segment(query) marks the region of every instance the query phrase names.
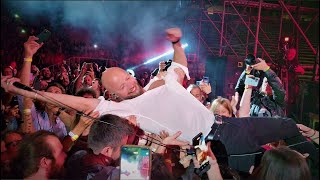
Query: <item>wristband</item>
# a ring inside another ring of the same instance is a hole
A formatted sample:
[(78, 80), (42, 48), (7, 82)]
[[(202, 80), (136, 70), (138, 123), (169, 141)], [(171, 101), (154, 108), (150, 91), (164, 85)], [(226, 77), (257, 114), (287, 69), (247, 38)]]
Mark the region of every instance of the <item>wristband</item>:
[(314, 131), (313, 129), (314, 133), (310, 136), (307, 138), (312, 138), (316, 133), (315, 129)]
[(176, 43), (180, 42), (180, 37), (177, 41), (173, 42), (172, 43), (172, 44), (176, 44)]
[(270, 66), (267, 66), (269, 67), (265, 70), (263, 71), (266, 72), (270, 69)]
[(31, 109), (23, 109), (23, 113), (26, 114), (31, 113)]
[(24, 58), (24, 62), (32, 62), (32, 58), (28, 57), (30, 58)]
[(71, 131), (67, 134), (71, 137), (72, 141), (76, 141), (79, 137), (79, 136), (75, 134)]

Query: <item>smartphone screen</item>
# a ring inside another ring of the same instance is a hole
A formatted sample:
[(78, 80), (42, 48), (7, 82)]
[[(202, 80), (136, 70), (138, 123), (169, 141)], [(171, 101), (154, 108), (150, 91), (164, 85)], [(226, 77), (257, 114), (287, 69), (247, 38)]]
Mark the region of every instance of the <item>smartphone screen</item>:
[(255, 87), (258, 85), (260, 78), (256, 77), (252, 78), (247, 76), (245, 80), (245, 85), (249, 85)]
[(135, 179), (148, 180), (150, 179), (151, 171), (151, 151), (148, 147), (142, 146), (133, 146), (129, 145), (131, 146), (124, 146), (121, 148), (121, 152), (120, 171), (121, 171), (120, 175), (120, 179), (131, 179), (131, 180)]
[(37, 36), (39, 39), (35, 41), (40, 44), (41, 43), (47, 40), (48, 40), (49, 36), (50, 38), (51, 32), (49, 30), (45, 29), (38, 35)]
[(203, 82), (208, 84), (209, 82), (209, 77), (203, 76)]

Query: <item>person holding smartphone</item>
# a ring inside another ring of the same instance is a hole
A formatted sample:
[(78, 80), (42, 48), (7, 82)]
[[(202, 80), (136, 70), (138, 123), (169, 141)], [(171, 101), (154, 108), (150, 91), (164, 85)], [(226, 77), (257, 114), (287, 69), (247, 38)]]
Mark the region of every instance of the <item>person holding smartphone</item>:
[[(239, 117), (257, 116), (260, 117), (274, 117), (278, 116), (283, 117), (285, 116), (284, 110), (285, 104), (285, 99), (286, 93), (283, 85), (280, 79), (276, 74), (264, 60), (260, 58), (257, 58), (257, 63), (251, 66), (247, 66), (247, 68), (245, 71), (246, 78), (244, 91), (241, 99), (239, 111)], [(255, 76), (249, 75), (251, 70), (256, 70), (264, 73), (264, 76), (261, 87), (257, 90), (254, 88), (259, 86), (256, 82)], [(235, 87), (239, 89), (239, 86)], [(242, 78), (240, 76), (239, 80)]]

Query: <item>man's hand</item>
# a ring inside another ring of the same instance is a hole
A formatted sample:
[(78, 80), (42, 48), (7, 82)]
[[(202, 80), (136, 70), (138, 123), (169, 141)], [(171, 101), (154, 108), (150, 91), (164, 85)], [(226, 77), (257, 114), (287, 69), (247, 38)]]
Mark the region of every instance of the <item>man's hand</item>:
[(166, 66), (165, 61), (161, 61), (159, 64), (159, 72), (158, 73), (162, 72), (165, 68)]
[(169, 28), (171, 29), (167, 29), (166, 32), (167, 34), (166, 39), (172, 42), (176, 42), (177, 41), (182, 37), (182, 33), (180, 29), (181, 28)]
[(299, 129), (301, 134), (305, 137), (311, 137), (313, 135), (314, 131), (314, 130), (302, 124), (296, 124), (298, 128)]
[(89, 126), (95, 121), (93, 120), (99, 117), (99, 113), (98, 111), (94, 111), (96, 112), (92, 112), (92, 113), (88, 115), (92, 118), (84, 117), (86, 116), (81, 116), (79, 123), (78, 121), (78, 126), (83, 127), (81, 128), (85, 129)]
[(264, 71), (268, 70), (270, 68), (265, 61), (266, 60), (260, 59), (262, 58), (257, 58), (258, 62), (257, 64), (253, 65), (252, 66), (253, 69)]
[(84, 75), (87, 71), (87, 67), (86, 62), (84, 62), (81, 68), (81, 74)]
[(199, 86), (202, 91), (207, 94), (210, 94), (212, 92), (211, 87), (212, 86), (208, 83), (205, 83), (201, 81)]
[(188, 141), (181, 141), (176, 139), (183, 133), (179, 131), (178, 132), (171, 136), (169, 136), (164, 139), (163, 139), (162, 143), (166, 145), (172, 145), (183, 146), (188, 145)]
[(78, 123), (72, 131), (75, 134), (79, 136), (89, 127), (91, 126), (95, 119), (99, 117), (99, 112), (97, 111), (93, 112), (92, 111), (89, 115), (91, 118), (85, 116), (81, 116), (79, 121)]
[(166, 139), (165, 138), (169, 137), (169, 133), (164, 130), (162, 130), (159, 135), (160, 135), (161, 140), (162, 139)]
[(95, 74), (93, 69), (92, 66), (89, 70), (89, 74), (93, 80), (95, 78)]
[(24, 43), (24, 54), (25, 58), (32, 58), (33, 56), (37, 51), (41, 46), (42, 48), (43, 43), (39, 44), (36, 41), (36, 40), (40, 39), (34, 36), (30, 36), (27, 41), (27, 42)]
[(137, 119), (135, 115), (131, 115), (125, 118), (129, 121), (129, 123), (135, 126), (139, 125), (137, 124), (137, 120), (135, 119)]
[(20, 79), (7, 76), (1, 76), (1, 86), (5, 91), (6, 92), (12, 92), (14, 93), (17, 88), (14, 86), (13, 85), (14, 82), (20, 82)]

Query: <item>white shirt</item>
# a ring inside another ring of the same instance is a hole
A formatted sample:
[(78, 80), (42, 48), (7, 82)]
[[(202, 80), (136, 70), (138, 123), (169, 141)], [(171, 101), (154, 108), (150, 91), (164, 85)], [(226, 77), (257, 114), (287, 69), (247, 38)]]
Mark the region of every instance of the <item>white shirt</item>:
[[(135, 115), (137, 118), (137, 122), (143, 130), (157, 134), (162, 130), (166, 130), (171, 136), (178, 131), (183, 132), (179, 139), (191, 142), (193, 137), (202, 132), (205, 136), (210, 132), (212, 124), (214, 123), (214, 115), (184, 88), (177, 81), (178, 76), (174, 71), (175, 68), (182, 68), (189, 79), (188, 69), (181, 65), (173, 62), (167, 72), (167, 73), (163, 78), (166, 84), (148, 91), (137, 97), (117, 103), (118, 102), (107, 101), (102, 97), (99, 98), (100, 102), (94, 111), (98, 111), (100, 115), (109, 114), (114, 114), (122, 117), (126, 117), (130, 115)], [(145, 89), (148, 89), (150, 86), (156, 79), (152, 79)]]

